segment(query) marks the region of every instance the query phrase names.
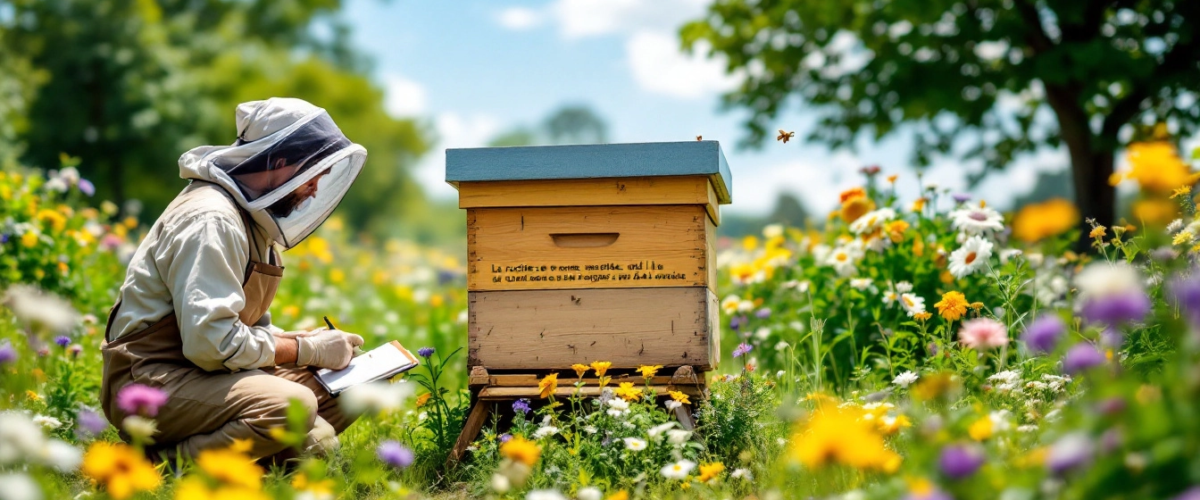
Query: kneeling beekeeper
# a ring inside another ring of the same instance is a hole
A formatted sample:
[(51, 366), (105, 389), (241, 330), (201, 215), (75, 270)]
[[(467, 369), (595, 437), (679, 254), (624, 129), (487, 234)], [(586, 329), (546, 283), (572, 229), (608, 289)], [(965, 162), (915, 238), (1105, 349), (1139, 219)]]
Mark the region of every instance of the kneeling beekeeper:
[(364, 340), (360, 336), (331, 329), (287, 333), (273, 324), (268, 310), (284, 272), (278, 251), (295, 247), (329, 217), (361, 170), (367, 151), (344, 136), (326, 111), (300, 99), (274, 98), (241, 104), (236, 109), (237, 139), (231, 146), (200, 146), (180, 157), (180, 176), (191, 181), (159, 217), (133, 256), (117, 302), (107, 322), (101, 402), (108, 420), (119, 426), (127, 415), (117, 402), (120, 389), (134, 383), (162, 389), (169, 398), (156, 414), (158, 432), (154, 437), (159, 458), (194, 457), (202, 450), (226, 447), (238, 440), (252, 442), (250, 454), (256, 458), (276, 456), (288, 448), (271, 437), (271, 429), (286, 426), (289, 401), (299, 400), (309, 411), (305, 451), (325, 453), (338, 445), (337, 435), (352, 423), (306, 367), (343, 369)]

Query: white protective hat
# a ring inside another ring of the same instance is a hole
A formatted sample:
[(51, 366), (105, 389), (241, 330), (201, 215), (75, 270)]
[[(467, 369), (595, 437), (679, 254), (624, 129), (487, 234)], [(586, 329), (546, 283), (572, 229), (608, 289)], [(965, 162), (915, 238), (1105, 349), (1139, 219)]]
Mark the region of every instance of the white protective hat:
[(338, 205), (361, 170), (366, 159), (366, 149), (345, 137), (325, 110), (300, 99), (288, 98), (273, 98), (239, 104), (236, 113), (238, 139), (232, 146), (203, 146), (187, 152), (180, 158), (181, 177), (203, 180), (219, 184), (283, 247), (292, 248), (319, 227)]

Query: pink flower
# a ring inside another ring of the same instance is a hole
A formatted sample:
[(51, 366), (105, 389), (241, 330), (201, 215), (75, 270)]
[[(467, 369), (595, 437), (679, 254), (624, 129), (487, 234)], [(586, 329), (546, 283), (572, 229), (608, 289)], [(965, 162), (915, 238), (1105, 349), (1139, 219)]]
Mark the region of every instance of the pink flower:
[(120, 390), (117, 396), (118, 407), (128, 414), (135, 414), (148, 417), (157, 415), (158, 410), (168, 399), (167, 393), (160, 389), (136, 383), (127, 385)]
[(959, 333), (960, 341), (964, 346), (978, 350), (983, 350), (1005, 346), (1009, 341), (1005, 326), (1001, 323), (989, 318), (978, 318), (964, 322)]

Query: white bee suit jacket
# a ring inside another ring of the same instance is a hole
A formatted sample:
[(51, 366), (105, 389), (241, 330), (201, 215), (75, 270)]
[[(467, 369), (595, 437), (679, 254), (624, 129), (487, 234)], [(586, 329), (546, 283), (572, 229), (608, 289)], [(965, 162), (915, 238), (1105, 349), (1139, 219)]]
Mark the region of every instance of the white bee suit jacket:
[[(250, 259), (282, 266), (272, 245), (290, 249), (308, 236), (332, 213), (362, 168), (366, 155), (365, 149), (345, 138), (324, 110), (301, 100), (275, 98), (241, 104), (237, 111), (238, 141), (230, 146), (199, 146), (180, 157), (180, 177), (194, 181), (180, 194), (156, 221), (132, 258), (120, 294), (120, 306), (112, 324), (113, 339), (142, 330), (174, 312), (178, 320), (184, 356), (204, 370), (240, 370), (274, 366), (275, 344), (273, 333), (283, 332), (272, 324), (269, 313), (254, 325), (243, 324), (238, 317), (245, 304), (243, 282)], [(243, 213), (253, 221), (248, 228)]]

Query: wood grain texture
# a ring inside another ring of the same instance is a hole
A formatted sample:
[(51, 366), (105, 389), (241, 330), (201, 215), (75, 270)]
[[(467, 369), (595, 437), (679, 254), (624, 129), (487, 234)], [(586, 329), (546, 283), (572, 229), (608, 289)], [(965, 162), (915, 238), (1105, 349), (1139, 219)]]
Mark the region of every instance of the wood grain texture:
[(454, 185), (464, 182), (554, 179), (569, 179), (699, 175), (712, 179), (720, 204), (731, 203), (732, 180), (728, 164), (717, 141), (686, 141), (681, 142), (520, 147), (446, 149), (446, 181)]
[(459, 208), (510, 207), (615, 206), (646, 205), (704, 205), (710, 216), (719, 226), (719, 200), (710, 180), (703, 176), (667, 176), (596, 179), (567, 179), (545, 180), (468, 182), (459, 183)]
[[(514, 400), (521, 398), (536, 398), (540, 396), (540, 388), (536, 387), (486, 387), (480, 390), (479, 399), (485, 401)], [(560, 385), (556, 389), (554, 394), (555, 398), (565, 398), (575, 395), (582, 397), (597, 397), (603, 392), (599, 386), (585, 386), (581, 388), (577, 388), (571, 385)], [(682, 392), (692, 398), (702, 398), (703, 394), (701, 389), (696, 386), (677, 386), (653, 385), (648, 388), (655, 390), (657, 398), (669, 398), (668, 391), (675, 391)], [(646, 389), (644, 385), (638, 384), (638, 388)], [(611, 383), (609, 387), (614, 387)]]
[[(467, 210), (468, 250), (468, 291), (706, 286), (715, 289), (715, 226), (706, 214), (702, 205), (500, 208), (473, 208)], [(567, 244), (573, 234), (581, 241), (594, 241), (597, 245)]]
[(500, 370), (527, 370), (560, 369), (569, 374), (571, 364), (610, 360), (615, 368), (635, 368), (641, 365), (694, 366), (701, 372), (716, 368), (719, 352), (719, 326), (716, 294), (704, 287), (673, 288), (540, 290), (469, 293), (468, 365)]

